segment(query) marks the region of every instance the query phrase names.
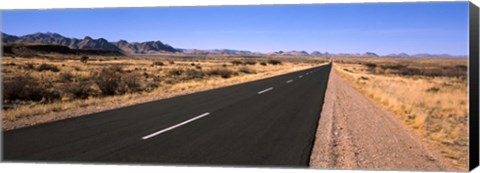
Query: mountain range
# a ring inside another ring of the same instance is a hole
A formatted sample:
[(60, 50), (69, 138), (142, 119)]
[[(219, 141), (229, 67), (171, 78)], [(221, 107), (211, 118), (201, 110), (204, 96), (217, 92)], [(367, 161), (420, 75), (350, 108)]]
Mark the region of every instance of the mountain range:
[(82, 39), (73, 38), (69, 38), (56, 33), (49, 32), (45, 33), (37, 33), (21, 36), (15, 36), (2, 33), (2, 43), (34, 43), (66, 46), (72, 49), (90, 50), (94, 49), (99, 50), (103, 50), (118, 51), (127, 54), (149, 54), (167, 52), (178, 52), (178, 50), (167, 44), (165, 44), (159, 41), (135, 42), (130, 43), (124, 40), (121, 40), (117, 42), (110, 42), (103, 38), (93, 39), (87, 36)]
[[(12, 43), (16, 44), (25, 43), (33, 43), (65, 46), (71, 49), (86, 50), (100, 50), (118, 52), (125, 54), (150, 54), (171, 53), (193, 55), (264, 55), (287, 56), (350, 56), (373, 57), (380, 57), (379, 55), (373, 52), (366, 52), (362, 54), (356, 53), (357, 54), (340, 53), (336, 54), (325, 52), (314, 51), (310, 53), (303, 51), (291, 50), (293, 51), (279, 51), (267, 53), (253, 52), (244, 50), (222, 49), (211, 49), (207, 50), (175, 48), (160, 41), (133, 42), (129, 42), (125, 40), (120, 40), (115, 42), (111, 42), (103, 38), (94, 39), (88, 36), (87, 36), (82, 39), (65, 37), (57, 33), (50, 32), (42, 33), (37, 33), (21, 36), (17, 36), (6, 34), (2, 32), (2, 43)], [(428, 53), (409, 55), (404, 53), (397, 54), (389, 54), (382, 57), (466, 57), (464, 56), (454, 56), (447, 54), (426, 54)]]
[(207, 50), (191, 49), (177, 49), (180, 51), (185, 54), (196, 55), (262, 55), (262, 53), (256, 52), (247, 51), (243, 50), (222, 49), (211, 49)]

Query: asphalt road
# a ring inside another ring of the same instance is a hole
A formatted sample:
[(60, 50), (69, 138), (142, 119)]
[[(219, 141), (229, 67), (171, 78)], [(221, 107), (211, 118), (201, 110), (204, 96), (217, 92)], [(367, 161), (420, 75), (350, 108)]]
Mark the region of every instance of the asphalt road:
[(314, 68), (242, 84), (156, 101), (59, 121), (3, 132), (3, 160), (8, 161), (65, 162), (163, 164), (254, 166), (270, 166), (303, 167), (308, 166), (313, 143), (331, 66), (326, 65)]

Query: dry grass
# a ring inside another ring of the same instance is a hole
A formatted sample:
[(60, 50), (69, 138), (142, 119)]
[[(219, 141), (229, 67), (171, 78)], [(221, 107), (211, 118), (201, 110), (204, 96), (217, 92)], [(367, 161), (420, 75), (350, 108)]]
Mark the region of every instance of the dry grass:
[(334, 68), (343, 79), (350, 82), (354, 87), (363, 93), (393, 112), (408, 126), (414, 129), (433, 145), (438, 146), (443, 156), (449, 159), (456, 166), (461, 169), (466, 170), (468, 161), (468, 121), (467, 70), (467, 59), (398, 59), (372, 58), (368, 59), (354, 58), (336, 59)]
[[(261, 65), (261, 62), (267, 62), (273, 59), (266, 57), (253, 58), (217, 57), (130, 57), (119, 58), (113, 57), (89, 57), (87, 62), (80, 56), (67, 56), (56, 55), (51, 58), (42, 58), (2, 57), (2, 75), (5, 94), (10, 95), (2, 100), (4, 106), (2, 110), (4, 129), (12, 129), (31, 125), (120, 107), (150, 101), (226, 86), (250, 81), (312, 67), (317, 66), (327, 61), (319, 58), (293, 59), (285, 58), (275, 60), (283, 62), (277, 65)], [(28, 87), (22, 88), (14, 87), (25, 85), (17, 81), (28, 81)], [(232, 60), (243, 62), (240, 64), (231, 64)], [(18, 80), (19, 77), (28, 77), (27, 80)], [(31, 93), (20, 95), (16, 93)]]

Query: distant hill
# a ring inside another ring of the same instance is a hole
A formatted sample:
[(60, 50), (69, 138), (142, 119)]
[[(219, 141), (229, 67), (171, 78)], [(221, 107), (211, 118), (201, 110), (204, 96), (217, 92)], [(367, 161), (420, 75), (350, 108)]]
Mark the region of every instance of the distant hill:
[(426, 53), (416, 54), (411, 55), (404, 53), (400, 53), (398, 54), (390, 54), (383, 56), (386, 57), (393, 57), (410, 58), (408, 57), (415, 58), (465, 58), (468, 56), (462, 56), (446, 54), (430, 54)]
[(409, 57), (411, 56), (405, 53), (400, 53), (398, 54), (391, 54), (385, 55), (388, 57)]
[(448, 54), (434, 54), (422, 53), (420, 54), (415, 54), (411, 56), (414, 57), (464, 57), (462, 56), (455, 56)]
[(315, 56), (327, 56), (330, 54), (328, 52), (322, 53), (318, 51), (314, 51), (310, 53), (310, 55)]
[(84, 39), (68, 38), (56, 33), (46, 32), (48, 33), (36, 33), (18, 37), (19, 36), (14, 36), (2, 33), (2, 43), (10, 43), (31, 44), (33, 43), (42, 44), (59, 45), (66, 46), (72, 49), (97, 49), (106, 50), (121, 51), (120, 49), (106, 40), (102, 38), (98, 39), (93, 39), (87, 36)]
[(177, 49), (180, 51), (185, 54), (196, 55), (261, 55), (261, 53), (259, 53), (248, 51), (242, 50), (224, 49), (211, 49), (207, 50), (191, 49)]
[(364, 56), (376, 57), (380, 57), (375, 53), (371, 52), (367, 52), (362, 55)]
[(159, 41), (151, 41), (139, 43), (129, 43), (123, 40), (116, 42), (110, 42), (103, 38), (95, 39), (90, 38), (92, 37), (87, 36), (82, 39), (72, 38), (68, 38), (56, 33), (48, 32), (46, 33), (37, 33), (21, 36), (15, 36), (2, 33), (2, 42), (5, 43), (28, 44), (36, 43), (37, 44), (41, 44), (58, 45), (65, 46), (71, 49), (90, 50), (101, 50), (116, 51), (121, 52), (127, 54), (147, 54), (163, 52), (177, 52), (177, 50), (168, 44), (164, 44)]
[(2, 44), (3, 50), (4, 55), (11, 56), (20, 56), (29, 57), (47, 54), (56, 54), (54, 53), (60, 54), (83, 55), (94, 55), (117, 56), (124, 56), (121, 52), (114, 50), (110, 50), (88, 49), (71, 49), (67, 46), (48, 44), (30, 44), (12, 43)]
[(309, 54), (308, 52), (304, 51), (287, 51), (289, 52), (284, 52), (283, 55), (298, 56), (308, 56)]
[(180, 51), (167, 44), (163, 44), (162, 42), (158, 41), (152, 41), (137, 43), (139, 42), (134, 42), (130, 43), (125, 40), (121, 40), (117, 42), (112, 43), (124, 52), (128, 54), (153, 54), (163, 52), (176, 52)]
[(273, 55), (289, 56), (309, 56), (310, 54), (308, 52), (304, 51), (297, 51), (294, 50), (290, 51), (278, 51), (270, 53), (268, 53), (266, 54)]

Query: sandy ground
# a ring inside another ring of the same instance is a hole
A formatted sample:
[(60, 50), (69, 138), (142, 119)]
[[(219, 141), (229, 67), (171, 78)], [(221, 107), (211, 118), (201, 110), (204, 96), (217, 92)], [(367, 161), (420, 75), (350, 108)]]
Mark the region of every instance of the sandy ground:
[(343, 169), (386, 170), (415, 170), (438, 171), (454, 171), (455, 169), (431, 146), (430, 146), (411, 130), (406, 127), (396, 118), (394, 114), (383, 109), (368, 98), (364, 96), (344, 81), (332, 70), (330, 76), (323, 107), (316, 135), (316, 138), (310, 161), (310, 166), (314, 168)]

